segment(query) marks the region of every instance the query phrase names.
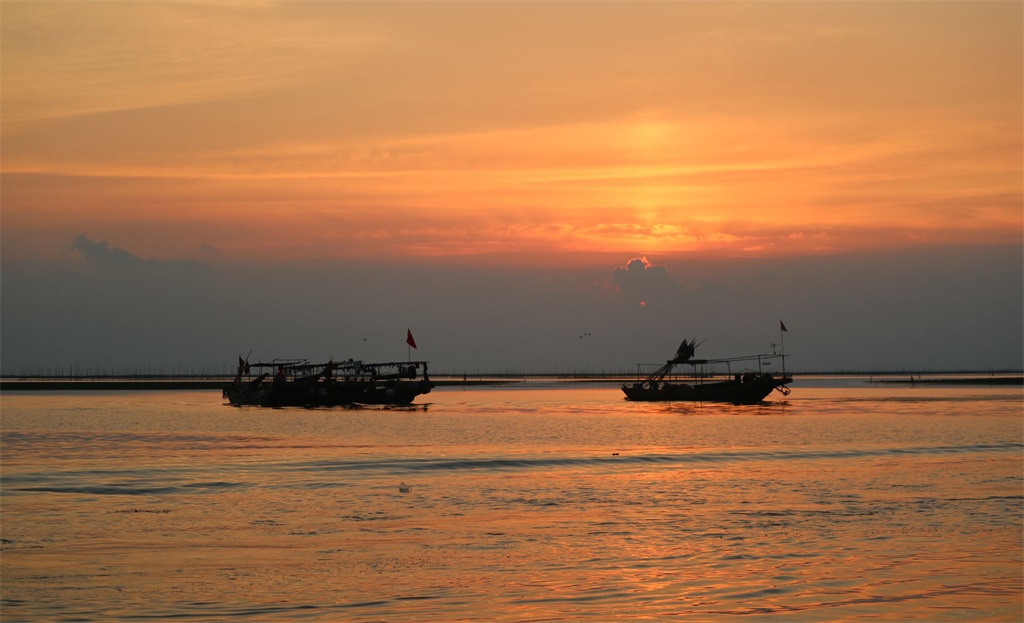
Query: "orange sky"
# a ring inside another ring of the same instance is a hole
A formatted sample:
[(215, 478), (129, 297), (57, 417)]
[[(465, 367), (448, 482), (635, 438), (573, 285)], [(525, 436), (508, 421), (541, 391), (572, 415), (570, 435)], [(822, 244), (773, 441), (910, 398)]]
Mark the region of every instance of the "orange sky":
[(195, 1), (172, 2), (2, 2), (2, 226), (4, 259), (61, 257), (80, 233), (151, 258), (301, 259), (343, 257), (497, 256), (522, 263), (559, 253), (628, 257), (697, 251), (727, 255), (789, 255), (922, 245), (1020, 243), (1022, 234), (1022, 6), (1020, 2), (722, 3), (376, 3)]

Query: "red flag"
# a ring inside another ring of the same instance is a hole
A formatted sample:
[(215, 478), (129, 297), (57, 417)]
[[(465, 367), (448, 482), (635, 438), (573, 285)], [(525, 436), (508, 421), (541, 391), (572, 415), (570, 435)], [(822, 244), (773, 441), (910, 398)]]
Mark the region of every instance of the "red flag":
[(784, 332), (788, 332), (788, 331), (784, 323), (780, 319), (780, 330)]
[(417, 346), (410, 329), (407, 329), (407, 338), (406, 340), (407, 344), (413, 348), (417, 348)]

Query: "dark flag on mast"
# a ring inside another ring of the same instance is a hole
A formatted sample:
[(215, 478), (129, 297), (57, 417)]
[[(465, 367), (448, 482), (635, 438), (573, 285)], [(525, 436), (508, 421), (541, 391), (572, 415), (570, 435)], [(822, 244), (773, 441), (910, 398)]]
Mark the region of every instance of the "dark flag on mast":
[(407, 329), (407, 338), (406, 340), (407, 344), (413, 348), (417, 348), (417, 346), (410, 329)]
[(785, 325), (781, 319), (780, 322), (780, 330), (784, 332), (788, 332), (788, 331)]

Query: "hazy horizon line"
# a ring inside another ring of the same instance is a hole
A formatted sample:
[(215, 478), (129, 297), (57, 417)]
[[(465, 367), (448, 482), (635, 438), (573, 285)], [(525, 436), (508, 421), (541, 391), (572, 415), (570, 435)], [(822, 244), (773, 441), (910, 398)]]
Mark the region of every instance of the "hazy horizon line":
[[(8, 371), (0, 371), (0, 379), (11, 380), (96, 380), (100, 379), (121, 380), (141, 379), (152, 380), (221, 380), (234, 378), (237, 374), (223, 370), (199, 372), (173, 372), (161, 371), (61, 373), (16, 373)], [(432, 377), (440, 379), (463, 377), (468, 379), (491, 378), (571, 378), (590, 379), (634, 377), (645, 376), (634, 370), (604, 370), (600, 371), (572, 370), (529, 371), (519, 370), (491, 371), (455, 371), (445, 370), (430, 373)], [(785, 371), (789, 375), (812, 376), (866, 376), (971, 374), (975, 375), (1024, 374), (1024, 368), (973, 368), (944, 368), (922, 369), (896, 368), (880, 369), (798, 369)], [(685, 372), (675, 376), (691, 376)], [(705, 374), (725, 374), (710, 371)], [(780, 370), (770, 370), (774, 373)]]

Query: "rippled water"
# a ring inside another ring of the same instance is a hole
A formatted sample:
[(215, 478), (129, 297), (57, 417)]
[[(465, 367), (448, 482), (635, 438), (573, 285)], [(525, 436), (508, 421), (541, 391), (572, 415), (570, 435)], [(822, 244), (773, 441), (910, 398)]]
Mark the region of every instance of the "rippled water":
[(2, 621), (174, 620), (355, 621), (783, 621), (1021, 621), (1022, 609), (1022, 393), (1019, 388), (883, 387), (855, 379), (797, 382), (790, 397), (757, 406), (629, 404), (615, 387), (586, 385), (434, 390), (423, 405), (407, 409), (260, 410), (225, 407), (213, 392), (10, 393), (1, 396)]

